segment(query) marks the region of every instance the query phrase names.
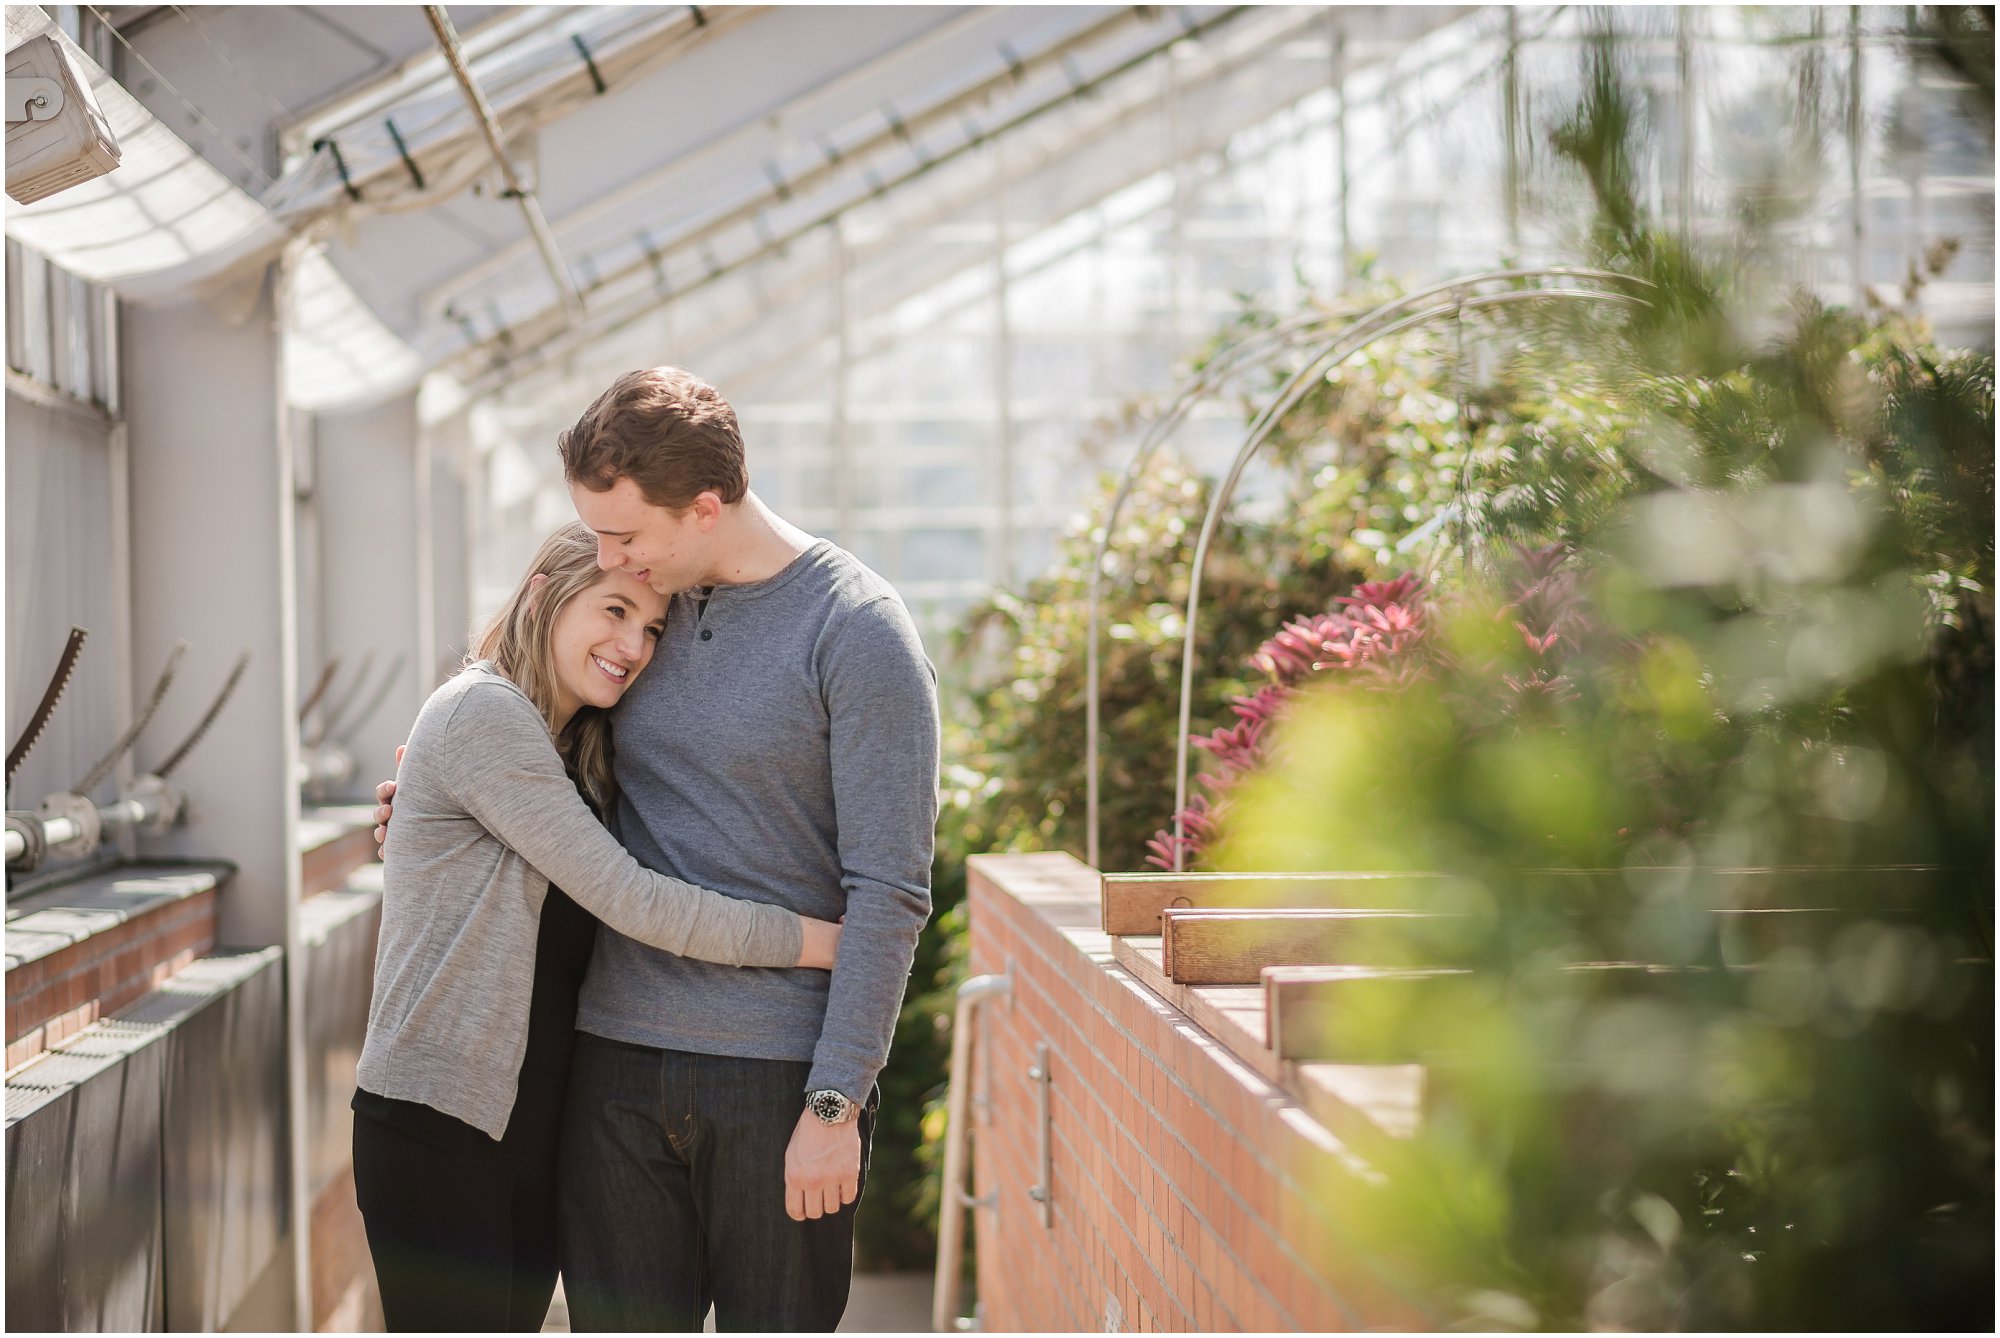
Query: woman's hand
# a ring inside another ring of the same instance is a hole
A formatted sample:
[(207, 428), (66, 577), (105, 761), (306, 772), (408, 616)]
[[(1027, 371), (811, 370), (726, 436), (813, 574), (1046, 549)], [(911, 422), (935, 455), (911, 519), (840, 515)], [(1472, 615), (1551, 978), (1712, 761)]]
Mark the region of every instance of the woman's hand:
[[(373, 835), (378, 847), (386, 841), (387, 826), (392, 816), (393, 797), (397, 787), (397, 780), (391, 779), (377, 785), (375, 794), (379, 805), (374, 814), (376, 824)], [(396, 763), (399, 770), (407, 745), (399, 745), (395, 752)]]
[(807, 968), (830, 970), (834, 967), (842, 927), (841, 923), (801, 917), (802, 947), (797, 966)]

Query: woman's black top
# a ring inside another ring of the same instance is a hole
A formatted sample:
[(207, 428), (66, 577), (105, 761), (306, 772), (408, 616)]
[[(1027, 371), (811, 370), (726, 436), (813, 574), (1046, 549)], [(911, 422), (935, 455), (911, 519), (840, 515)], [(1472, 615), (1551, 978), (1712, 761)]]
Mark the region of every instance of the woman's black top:
[(593, 951), (598, 921), (559, 889), (551, 885), (542, 910), (536, 950), (528, 1038), (519, 1076), (516, 1101), (503, 1139), (497, 1143), (480, 1130), (424, 1104), (395, 1099), (357, 1088), (351, 1104), (355, 1112), (453, 1149), (536, 1150), (530, 1155), (543, 1155), (554, 1146), (567, 1085), (578, 996)]

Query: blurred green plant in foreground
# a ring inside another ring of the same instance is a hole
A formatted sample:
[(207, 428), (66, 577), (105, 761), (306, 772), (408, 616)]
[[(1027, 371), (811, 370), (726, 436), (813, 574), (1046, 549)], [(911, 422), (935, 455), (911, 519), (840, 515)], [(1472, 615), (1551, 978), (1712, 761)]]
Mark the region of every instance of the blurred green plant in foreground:
[[(1279, 477), (1275, 507), (1237, 507), (1209, 558), (1193, 730), (1208, 735), (1269, 680), (1248, 656), (1286, 622), (1327, 611), (1356, 585), (1418, 569), (1428, 589), (1423, 673), (1387, 693), (1351, 679), (1305, 695), (1237, 789), (1238, 811), (1210, 862), (1228, 867), (1453, 869), (1436, 904), (1462, 912), (1423, 946), (1475, 974), (1360, 1007), (1353, 1044), (1431, 1062), (1430, 1123), (1384, 1181), (1327, 1184), (1323, 1207), (1365, 1252), (1471, 1326), (1946, 1326), (1991, 1321), (1991, 975), (1958, 959), (1991, 957), (1992, 358), (1939, 352), (1916, 324), (1785, 299), (1769, 277), (1785, 248), (1753, 233), (1770, 210), (1745, 210), (1746, 241), (1733, 252), (1698, 254), (1660, 235), (1633, 202), (1619, 135), (1642, 133), (1606, 60), (1580, 112), (1556, 137), (1602, 205), (1581, 256), (1657, 284), (1649, 307), (1618, 319), (1511, 308), (1500, 365), (1463, 376), (1449, 331), (1416, 331), (1350, 358), (1287, 417), (1264, 452)], [(895, 1041), (857, 1250), (865, 1265), (921, 1264), (934, 1241), (947, 1024), (965, 953), (964, 858), (983, 851), (1083, 849), (1084, 600), (1108, 479), (1044, 577), (975, 611), (950, 662), (935, 902)], [(1174, 712), (1189, 556), (1211, 484), (1162, 451), (1115, 533), (1104, 588), (1103, 867), (1135, 869), (1171, 801)], [(1533, 649), (1523, 635), (1518, 558), (1565, 551), (1561, 635)], [(1856, 913), (1773, 947), (1720, 909), (1804, 901)], [(1951, 873), (1785, 881), (1734, 872), (1745, 865), (1942, 864)], [(1247, 423), (1295, 363), (1282, 360), (1236, 391)], [(1323, 314), (1333, 326), (1393, 294), (1367, 273), (1364, 292)], [(1253, 308), (1218, 337), (1213, 352), (1288, 315)], [(1649, 963), (1663, 970), (1566, 971), (1576, 962)], [(1507, 676), (1559, 685), (1522, 699)]]
[[(1650, 282), (1649, 305), (1616, 316), (1542, 316), (1545, 341), (1579, 351), (1605, 397), (1632, 415), (1619, 439), (1627, 495), (1563, 533), (1576, 603), (1559, 628), (1524, 622), (1504, 548), (1477, 553), (1460, 588), (1434, 597), (1419, 674), (1314, 676), (1270, 728), (1263, 762), (1236, 782), (1208, 863), (1227, 870), (1408, 869), (1448, 874), (1414, 906), (1454, 912), (1424, 937), (1430, 964), (1460, 973), (1357, 990), (1341, 1031), (1356, 1060), (1423, 1060), (1430, 1085), (1422, 1131), (1375, 1158), (1379, 1178), (1344, 1176), (1321, 1187), (1328, 1221), (1448, 1322), (1483, 1328), (1990, 1329), (1993, 1321), (1993, 364), (1990, 354), (1942, 352), (1910, 321), (1773, 298), (1755, 266), (1722, 246), (1701, 252), (1651, 226), (1631, 192), (1626, 137), (1636, 131), (1607, 48), (1577, 114), (1555, 137), (1599, 197), (1591, 261)], [(1529, 709), (1496, 710), (1500, 683), (1538, 670), (1563, 680)], [(1782, 922), (1758, 910), (1813, 908)]]

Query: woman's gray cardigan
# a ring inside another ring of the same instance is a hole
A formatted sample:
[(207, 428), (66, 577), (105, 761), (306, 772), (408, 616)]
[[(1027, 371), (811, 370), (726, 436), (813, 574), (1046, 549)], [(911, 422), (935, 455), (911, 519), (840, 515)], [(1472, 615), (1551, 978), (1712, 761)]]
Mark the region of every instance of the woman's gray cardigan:
[(684, 956), (739, 966), (793, 967), (802, 949), (801, 921), (790, 909), (730, 898), (642, 868), (593, 815), (566, 773), (540, 713), (518, 686), (481, 661), (442, 685), (421, 708), (398, 773), (394, 814), (383, 850), (385, 890), (368, 1027), (357, 1075), (361, 1087), (378, 1095), (426, 1104), (500, 1139), (508, 1124), (526, 1042), (541, 908), (551, 882), (620, 933)]

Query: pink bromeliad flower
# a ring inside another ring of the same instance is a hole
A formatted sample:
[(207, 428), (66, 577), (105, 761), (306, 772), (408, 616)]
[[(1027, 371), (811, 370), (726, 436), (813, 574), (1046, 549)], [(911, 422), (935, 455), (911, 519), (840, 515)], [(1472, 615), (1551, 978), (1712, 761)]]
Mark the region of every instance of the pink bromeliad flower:
[[(1407, 573), (1392, 580), (1360, 583), (1326, 612), (1292, 618), (1249, 657), (1249, 668), (1268, 679), (1253, 693), (1230, 703), (1238, 723), (1189, 741), (1212, 760), (1213, 766), (1196, 777), (1209, 793), (1194, 795), (1181, 815), (1182, 835), (1165, 828), (1148, 841), (1148, 862), (1164, 869), (1190, 865), (1209, 844), (1226, 806), (1226, 793), (1238, 780), (1268, 764), (1275, 722), (1299, 693), (1338, 675), (1356, 674), (1373, 691), (1397, 691), (1438, 675), (1450, 662), (1450, 651), (1430, 636), (1429, 587), (1417, 574)], [(1484, 670), (1486, 687), (1475, 699), (1453, 694), (1474, 716), (1498, 708), (1499, 716), (1532, 714), (1579, 697), (1572, 680), (1559, 671), (1558, 646), (1567, 651), (1584, 622), (1577, 574), (1566, 566), (1570, 554), (1564, 546), (1516, 547), (1512, 596), (1495, 614), (1512, 622), (1529, 649), (1543, 663), (1523, 678)]]

